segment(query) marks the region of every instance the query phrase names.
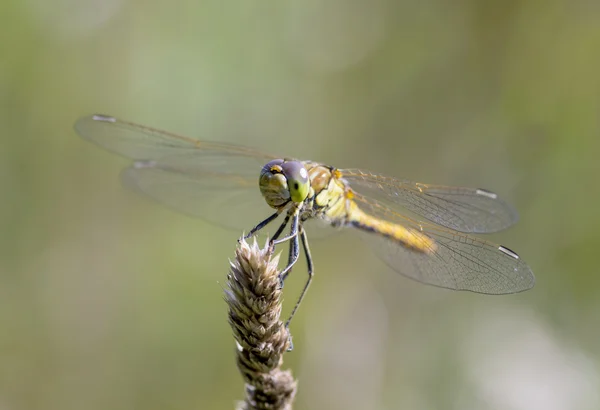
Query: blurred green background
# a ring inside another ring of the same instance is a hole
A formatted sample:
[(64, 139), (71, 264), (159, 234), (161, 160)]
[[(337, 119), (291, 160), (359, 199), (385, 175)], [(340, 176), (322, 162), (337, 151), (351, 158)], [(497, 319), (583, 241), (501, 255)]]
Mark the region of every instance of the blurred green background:
[[(447, 291), (417, 284), (389, 270), (350, 232), (312, 242), (317, 277), (292, 326), (295, 348), (284, 360), (300, 381), (295, 409), (428, 409), (579, 410), (600, 408), (600, 273), (597, 262), (600, 245), (600, 3), (590, 0), (413, 2), (371, 1), (240, 1), (8, 0), (0, 3), (0, 403), (1, 410), (229, 409), (243, 396), (243, 384), (234, 363), (234, 343), (228, 326), (222, 288), (239, 232), (226, 230), (170, 212), (121, 188), (117, 174), (128, 162), (79, 139), (71, 127), (79, 116), (100, 112), (199, 138), (245, 144), (271, 152), (323, 161), (339, 167), (358, 167), (422, 182), (485, 187), (499, 193), (521, 212), (517, 226), (491, 238), (517, 251), (533, 268), (538, 282), (532, 291), (512, 296), (494, 297)], [(304, 281), (303, 259), (285, 289), (288, 312)]]

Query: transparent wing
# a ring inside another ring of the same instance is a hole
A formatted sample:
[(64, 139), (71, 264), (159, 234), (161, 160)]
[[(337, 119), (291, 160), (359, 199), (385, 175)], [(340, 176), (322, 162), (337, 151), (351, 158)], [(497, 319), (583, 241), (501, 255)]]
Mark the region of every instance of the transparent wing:
[(232, 144), (202, 141), (142, 125), (99, 114), (79, 118), (74, 127), (77, 133), (85, 139), (113, 152), (135, 160), (142, 160), (157, 159), (180, 154), (201, 156), (218, 154), (222, 156), (247, 157), (256, 159), (262, 165), (275, 157), (251, 148)]
[(310, 242), (315, 241), (319, 241), (333, 236), (338, 234), (343, 231), (343, 227), (334, 227), (330, 224), (321, 219), (317, 218), (311, 218), (304, 222), (303, 225), (305, 228)]
[(473, 188), (454, 187), (416, 183), (354, 169), (341, 170), (343, 177), (354, 190), (368, 197), (373, 198), (383, 203), (399, 205), (409, 211), (432, 222), (461, 232), (472, 233), (488, 233), (500, 231), (515, 223), (519, 219), (516, 211), (494, 193), (483, 189)]
[(415, 221), (397, 213), (380, 202), (357, 194), (354, 199), (362, 210), (384, 220), (418, 230), (435, 240), (436, 248), (433, 252), (428, 254), (411, 251), (375, 232), (363, 234), (366, 241), (371, 245), (375, 252), (386, 264), (399, 273), (423, 283), (455, 290), (464, 290), (487, 294), (506, 294), (519, 292), (532, 288), (535, 281), (533, 273), (526, 263), (515, 253), (507, 248), (454, 230), (440, 227), (430, 223)]
[[(217, 225), (238, 230), (249, 231), (253, 226), (274, 212), (265, 202), (258, 187), (258, 176), (261, 168), (244, 159), (236, 159), (235, 164), (231, 164), (231, 157), (202, 157), (201, 163), (194, 155), (188, 157), (179, 155), (158, 160), (139, 161), (122, 172), (121, 177), (124, 185), (157, 201), (176, 211), (194, 217), (198, 217)], [(215, 172), (211, 170), (215, 167), (223, 171)]]
[(246, 231), (273, 212), (267, 205), (261, 195), (258, 185), (258, 178), (262, 166), (274, 157), (246, 147), (229, 144), (199, 141), (163, 131), (101, 115), (93, 115), (79, 119), (74, 127), (82, 137), (108, 150), (135, 160), (134, 164), (122, 172), (122, 179), (125, 185), (179, 212), (204, 219), (218, 225)]

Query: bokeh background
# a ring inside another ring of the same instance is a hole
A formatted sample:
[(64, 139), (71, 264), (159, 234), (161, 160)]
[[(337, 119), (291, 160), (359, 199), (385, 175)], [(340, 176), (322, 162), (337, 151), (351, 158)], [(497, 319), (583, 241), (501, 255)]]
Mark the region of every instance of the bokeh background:
[[(513, 228), (490, 238), (519, 252), (538, 276), (534, 290), (521, 294), (496, 298), (421, 286), (389, 270), (350, 232), (312, 241), (317, 278), (292, 326), (295, 348), (284, 360), (300, 381), (295, 409), (416, 409), (590, 410), (600, 408), (600, 211), (600, 2), (587, 0), (441, 1), (279, 1), (3, 0), (0, 11), (0, 410), (231, 409), (243, 395), (243, 384), (234, 363), (234, 343), (227, 322), (222, 288), (239, 233), (171, 212), (122, 188), (118, 171), (129, 163), (80, 139), (71, 128), (77, 117), (98, 111), (198, 138), (246, 144), (275, 153), (323, 161), (342, 167), (358, 167), (423, 182), (484, 187), (498, 192), (520, 211), (521, 221)], [(288, 312), (303, 283), (303, 259), (285, 289)]]

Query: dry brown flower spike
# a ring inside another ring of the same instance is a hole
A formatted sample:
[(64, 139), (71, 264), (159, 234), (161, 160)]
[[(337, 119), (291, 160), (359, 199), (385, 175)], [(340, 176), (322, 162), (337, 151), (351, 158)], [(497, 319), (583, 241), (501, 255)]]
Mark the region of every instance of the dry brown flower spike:
[(238, 410), (263, 409), (280, 409), (291, 410), (296, 390), (296, 382), (289, 370), (283, 371), (280, 367), (283, 361), (283, 355), (290, 346), (288, 330), (280, 319), (282, 296), (278, 269), (279, 255), (273, 256), (268, 244), (261, 250), (255, 240), (252, 246), (242, 239), (236, 250), (235, 260), (231, 262), (225, 294), (225, 299), (229, 308), (229, 320), (237, 345), (237, 365), (246, 383), (246, 400), (238, 405)]

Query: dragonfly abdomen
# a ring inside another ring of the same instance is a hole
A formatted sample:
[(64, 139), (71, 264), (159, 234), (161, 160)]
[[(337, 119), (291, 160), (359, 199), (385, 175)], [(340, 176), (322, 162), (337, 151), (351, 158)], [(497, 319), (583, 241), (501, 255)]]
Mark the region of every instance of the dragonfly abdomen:
[(349, 212), (348, 221), (350, 225), (361, 230), (384, 236), (406, 248), (416, 252), (429, 254), (435, 252), (437, 246), (435, 241), (425, 234), (415, 229), (406, 227), (377, 218), (365, 213), (351, 200), (351, 206)]

